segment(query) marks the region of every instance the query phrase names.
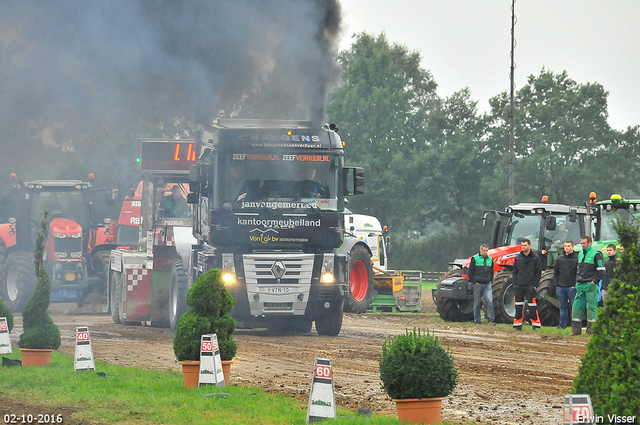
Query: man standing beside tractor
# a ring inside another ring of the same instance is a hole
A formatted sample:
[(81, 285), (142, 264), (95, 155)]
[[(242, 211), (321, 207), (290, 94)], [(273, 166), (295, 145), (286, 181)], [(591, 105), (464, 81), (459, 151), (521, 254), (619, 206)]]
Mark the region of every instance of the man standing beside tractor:
[(574, 250), (574, 242), (568, 240), (564, 242), (564, 253), (558, 257), (554, 269), (554, 278), (557, 285), (556, 292), (558, 296), (560, 315), (558, 329), (566, 329), (570, 324), (572, 307), (576, 292), (576, 280), (578, 259), (578, 255)]
[(577, 270), (576, 296), (574, 302), (572, 316), (572, 335), (581, 335), (582, 331), (582, 320), (586, 310), (587, 320), (587, 328), (586, 333), (591, 335), (591, 328), (596, 319), (598, 303), (598, 299), (599, 283), (604, 277), (605, 268), (603, 264), (602, 254), (591, 247), (592, 243), (592, 237), (586, 236), (581, 239), (582, 250), (579, 255)]
[(488, 256), (489, 246), (484, 243), (480, 245), (479, 254), (473, 256), (470, 262), (468, 270), (469, 282), (473, 285), (474, 305), (473, 311), (475, 324), (481, 324), (481, 307), (483, 295), (487, 306), (487, 317), (490, 325), (495, 325), (495, 321), (493, 303), (491, 283), (493, 279), (493, 265), (492, 258)]
[(529, 309), (529, 316), (532, 324), (533, 330), (538, 330), (542, 327), (537, 307), (536, 291), (541, 278), (542, 268), (541, 260), (537, 254), (531, 250), (531, 241), (526, 238), (521, 240), (521, 251), (515, 258), (513, 266), (513, 282), (515, 294), (515, 315), (513, 324), (514, 330), (522, 330), (524, 318), (524, 306), (526, 298)]

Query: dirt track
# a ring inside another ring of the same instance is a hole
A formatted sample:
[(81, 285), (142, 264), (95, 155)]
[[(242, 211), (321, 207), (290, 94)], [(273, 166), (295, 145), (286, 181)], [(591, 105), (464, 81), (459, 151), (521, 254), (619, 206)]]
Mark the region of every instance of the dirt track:
[[(336, 400), (340, 407), (355, 410), (362, 406), (381, 413), (395, 414), (395, 406), (380, 387), (377, 361), (386, 335), (402, 333), (408, 327), (430, 327), (446, 343), (450, 344), (460, 376), (460, 382), (454, 394), (446, 399), (443, 406), (443, 419), (458, 423), (529, 424), (562, 423), (564, 394), (568, 393), (585, 351), (586, 337), (559, 336), (552, 334), (513, 331), (506, 325), (495, 327), (443, 323), (432, 313), (436, 310), (428, 296), (422, 314), (410, 315), (372, 314), (362, 315), (346, 314), (341, 334), (336, 337), (320, 337), (314, 331), (305, 335), (273, 335), (262, 329), (238, 330), (235, 335), (238, 345), (238, 355), (232, 364), (231, 384), (259, 386), (269, 391), (287, 394), (307, 402), (315, 356), (333, 359)], [(63, 336), (62, 352), (73, 354), (75, 326), (89, 325), (95, 358), (110, 363), (160, 369), (180, 369), (172, 350), (173, 333), (169, 330), (137, 326), (116, 325), (106, 314), (93, 315), (83, 314), (71, 304), (53, 304), (51, 313)], [(15, 343), (21, 332), (21, 317), (17, 316), (11, 340)]]

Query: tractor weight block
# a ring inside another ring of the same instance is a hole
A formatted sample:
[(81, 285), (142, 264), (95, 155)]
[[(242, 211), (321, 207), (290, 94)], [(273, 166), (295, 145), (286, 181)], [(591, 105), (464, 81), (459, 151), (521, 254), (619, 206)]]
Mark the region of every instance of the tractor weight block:
[(451, 277), (446, 279), (445, 279), (439, 283), (440, 287), (440, 293), (442, 298), (450, 298), (464, 300), (468, 299), (469, 289), (469, 283), (467, 278), (457, 277)]

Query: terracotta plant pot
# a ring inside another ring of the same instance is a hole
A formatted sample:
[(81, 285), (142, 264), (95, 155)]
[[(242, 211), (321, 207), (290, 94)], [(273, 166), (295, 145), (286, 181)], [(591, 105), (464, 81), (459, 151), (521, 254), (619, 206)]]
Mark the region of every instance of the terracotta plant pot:
[(198, 387), (200, 365), (200, 361), (180, 361), (179, 363), (182, 367), (184, 383), (185, 388), (194, 388)]
[(231, 364), (234, 362), (231, 360), (227, 361), (220, 361), (222, 362), (222, 366), (225, 383), (225, 384), (228, 388), (229, 385), (230, 379), (230, 372)]
[(438, 398), (410, 399), (395, 399), (399, 423), (437, 424), (441, 424), (441, 415), (442, 401), (444, 397)]
[(45, 366), (50, 364), (52, 355), (53, 349), (28, 349), (20, 348), (21, 354), (22, 366)]

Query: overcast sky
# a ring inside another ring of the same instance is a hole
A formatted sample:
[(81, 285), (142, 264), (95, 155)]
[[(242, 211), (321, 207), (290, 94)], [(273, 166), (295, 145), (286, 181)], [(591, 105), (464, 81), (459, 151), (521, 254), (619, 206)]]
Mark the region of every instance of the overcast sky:
[[(579, 83), (598, 82), (608, 91), (609, 123), (615, 129), (622, 130), (640, 123), (640, 6), (640, 0), (519, 0), (515, 2), (516, 25), (515, 74), (516, 90), (525, 85), (527, 76), (538, 75), (543, 67), (555, 73), (567, 71), (569, 77)], [(438, 86), (438, 94), (444, 98), (468, 85), (480, 111), (488, 111), (488, 99), (496, 94), (509, 91), (511, 0), (342, 0), (344, 34), (341, 45), (342, 50), (351, 46), (351, 34), (365, 31), (376, 36), (384, 31), (390, 43), (399, 43), (421, 54), (423, 67), (431, 71)]]

